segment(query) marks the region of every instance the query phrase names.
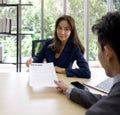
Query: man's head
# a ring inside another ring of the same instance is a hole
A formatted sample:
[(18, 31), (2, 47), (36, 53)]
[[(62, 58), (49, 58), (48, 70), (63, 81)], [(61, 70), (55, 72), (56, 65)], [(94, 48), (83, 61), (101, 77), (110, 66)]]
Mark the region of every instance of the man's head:
[(106, 74), (111, 76), (110, 69), (110, 65), (109, 65), (110, 63), (108, 62), (112, 61), (113, 57), (113, 55), (115, 56), (118, 61), (119, 64), (120, 62), (120, 12), (108, 12), (107, 14), (103, 16), (100, 20), (96, 21), (98, 22), (92, 26), (92, 31), (97, 35), (98, 39), (98, 49), (99, 47), (98, 56), (102, 66), (107, 70)]

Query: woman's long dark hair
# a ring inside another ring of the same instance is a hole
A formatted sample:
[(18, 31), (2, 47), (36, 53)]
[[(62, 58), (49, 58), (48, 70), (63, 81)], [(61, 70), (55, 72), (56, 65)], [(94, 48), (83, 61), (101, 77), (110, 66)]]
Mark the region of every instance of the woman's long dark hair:
[(78, 36), (77, 31), (75, 26), (75, 22), (73, 18), (70, 16), (66, 15), (62, 15), (62, 16), (58, 18), (55, 25), (55, 29), (53, 41), (48, 47), (49, 48), (53, 51), (53, 52), (58, 53), (60, 52), (61, 42), (58, 37), (57, 34), (57, 28), (61, 20), (62, 22), (63, 20), (67, 21), (70, 26), (71, 31), (71, 35), (70, 35), (69, 39), (71, 39), (71, 40), (75, 45), (79, 47), (83, 55), (85, 51), (85, 49), (80, 40)]

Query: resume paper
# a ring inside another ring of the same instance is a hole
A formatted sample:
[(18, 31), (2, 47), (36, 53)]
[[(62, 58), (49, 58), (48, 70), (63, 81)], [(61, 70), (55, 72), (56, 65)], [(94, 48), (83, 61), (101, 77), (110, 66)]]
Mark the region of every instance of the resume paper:
[(30, 79), (29, 83), (30, 81), (30, 86), (35, 87), (56, 87), (56, 83), (55, 85), (54, 80), (57, 80), (57, 77), (53, 63), (32, 63), (30, 66), (29, 70), (30, 74), (30, 78), (29, 81)]

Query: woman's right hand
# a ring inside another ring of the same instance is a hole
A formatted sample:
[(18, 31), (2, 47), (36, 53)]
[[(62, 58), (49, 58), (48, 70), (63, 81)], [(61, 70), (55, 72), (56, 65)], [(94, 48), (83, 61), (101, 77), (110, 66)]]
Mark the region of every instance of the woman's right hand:
[(29, 65), (33, 62), (33, 58), (31, 58), (26, 61), (26, 66), (29, 67)]

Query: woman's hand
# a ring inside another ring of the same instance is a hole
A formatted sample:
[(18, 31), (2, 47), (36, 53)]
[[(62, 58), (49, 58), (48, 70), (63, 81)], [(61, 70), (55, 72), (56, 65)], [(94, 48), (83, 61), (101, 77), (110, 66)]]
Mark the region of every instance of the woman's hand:
[(65, 74), (66, 73), (65, 68), (61, 68), (57, 66), (55, 66), (55, 71), (58, 73)]
[(54, 80), (54, 81), (57, 86), (57, 88), (56, 89), (60, 92), (64, 94), (66, 94), (66, 90), (68, 89), (68, 85), (63, 82), (65, 81), (61, 80), (56, 81), (58, 80)]
[(31, 58), (26, 61), (26, 66), (29, 67), (29, 65), (33, 62), (33, 58)]

